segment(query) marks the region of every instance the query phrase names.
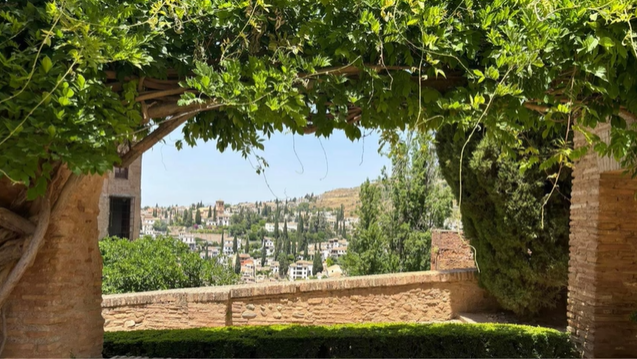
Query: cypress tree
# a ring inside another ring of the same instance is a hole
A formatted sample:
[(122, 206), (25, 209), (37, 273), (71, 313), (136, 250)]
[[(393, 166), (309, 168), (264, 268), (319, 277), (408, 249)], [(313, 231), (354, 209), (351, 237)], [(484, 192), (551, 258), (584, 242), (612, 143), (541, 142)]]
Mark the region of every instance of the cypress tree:
[(297, 232), (298, 233), (303, 233), (304, 231), (304, 219), (300, 211), (299, 211), (298, 215)]
[(265, 266), (266, 260), (266, 249), (265, 242), (262, 238), (262, 244), (261, 261), (261, 265), (262, 267)]
[(200, 209), (196, 209), (195, 219), (195, 223), (198, 225), (201, 225), (202, 221), (201, 214), (199, 210)]
[(238, 247), (237, 236), (238, 235), (234, 234), (233, 241), (233, 252), (236, 254), (238, 254)]
[(250, 246), (249, 239), (250, 238), (246, 237), (245, 248), (244, 253), (249, 254)]
[[(571, 170), (565, 167), (557, 181), (558, 194), (554, 193), (545, 204), (547, 197), (553, 188), (553, 183), (547, 179), (547, 173), (557, 173), (557, 168), (541, 169), (536, 166), (520, 172), (520, 163), (507, 156), (503, 156), (498, 146), (482, 130), (476, 131), (466, 146), (462, 160), (462, 201), (460, 205), (464, 234), (475, 249), (476, 259), (481, 270), (479, 278), (481, 285), (493, 295), (503, 307), (520, 315), (532, 315), (547, 307), (554, 307), (564, 292), (568, 281), (569, 237), (569, 201), (571, 190)], [(459, 171), (462, 148), (465, 144), (464, 133), (458, 133), (454, 127), (446, 126), (436, 132), (436, 146), (442, 173), (457, 198), (459, 194)], [(538, 149), (540, 158), (548, 158), (554, 149), (551, 138), (544, 138), (539, 134), (526, 132), (524, 136), (526, 147)], [(524, 155), (517, 161), (524, 160)]]
[(316, 275), (320, 272), (322, 271), (322, 267), (321, 254), (317, 248), (316, 241), (315, 243), (315, 247), (313, 263), (313, 274)]
[(238, 253), (235, 254), (235, 259), (234, 270), (235, 274), (240, 274), (241, 272), (241, 263), (240, 258)]
[(217, 213), (216, 206), (213, 210), (213, 221), (215, 221), (216, 223), (217, 219)]
[(207, 218), (211, 218), (212, 216), (212, 209), (210, 205), (209, 207), (207, 217)]

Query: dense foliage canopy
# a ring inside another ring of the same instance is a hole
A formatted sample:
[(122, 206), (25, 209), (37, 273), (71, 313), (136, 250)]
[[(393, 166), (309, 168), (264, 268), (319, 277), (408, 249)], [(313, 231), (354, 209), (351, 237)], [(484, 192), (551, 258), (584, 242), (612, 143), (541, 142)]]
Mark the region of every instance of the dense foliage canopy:
[(237, 284), (238, 278), (231, 269), (219, 264), (214, 260), (202, 259), (198, 253), (191, 251), (187, 245), (175, 238), (161, 236), (156, 239), (146, 236), (134, 241), (112, 237), (105, 238), (98, 243), (103, 260), (102, 286), (104, 294), (136, 292), (217, 285)]
[[(343, 129), (352, 140), (361, 136), (361, 127), (385, 130), (384, 140), (396, 141), (395, 128), (430, 129), (445, 123), (456, 123), (462, 132), (483, 126), (491, 129), (486, 135), (508, 152), (517, 152), (525, 143), (517, 131), (528, 128), (546, 133), (561, 132), (576, 119), (578, 132), (609, 119), (613, 126), (611, 143), (607, 145), (588, 135), (598, 152), (624, 159), (625, 168), (636, 167), (637, 133), (628, 123), (637, 111), (635, 26), (636, 4), (630, 0), (438, 0), (434, 1), (402, 0), (351, 1), (347, 0), (173, 0), (167, 1), (121, 0), (8, 0), (0, 5), (0, 98), (0, 167), (2, 175), (31, 188), (31, 197), (44, 193), (53, 167), (62, 162), (78, 173), (105, 172), (120, 160), (130, 141), (145, 138), (126, 158), (126, 162), (184, 122), (185, 143), (192, 145), (199, 139), (216, 141), (219, 151), (229, 147), (246, 155), (262, 146), (261, 137), (286, 128), (295, 134), (310, 133), (327, 136), (335, 129)], [(569, 150), (568, 144), (556, 144), (561, 149), (547, 159), (531, 155), (529, 164), (545, 161), (567, 162), (582, 153)]]
[[(567, 285), (569, 246), (569, 219), (571, 184), (570, 169), (564, 168), (561, 172), (551, 168), (544, 170), (534, 168), (521, 172), (518, 163), (502, 155), (497, 146), (481, 132), (477, 132), (466, 146), (463, 161), (462, 201), (460, 207), (465, 236), (475, 249), (477, 262), (480, 269), (479, 279), (481, 284), (507, 309), (522, 315), (537, 314), (541, 309), (556, 306)], [(442, 173), (458, 198), (460, 193), (459, 178), (459, 160), (465, 139), (461, 137), (454, 139), (455, 129), (446, 127), (436, 133), (436, 145)], [(527, 133), (526, 138), (544, 155), (552, 150), (551, 139), (543, 139), (539, 134)], [(555, 172), (555, 176), (547, 179), (547, 173)]]
[(346, 254), (342, 261), (349, 275), (364, 275), (386, 273), (430, 270), (431, 229), (443, 228), (446, 220), (451, 214), (453, 196), (450, 189), (444, 182), (439, 173), (437, 161), (432, 144), (427, 136), (403, 139), (392, 151), (390, 157), (392, 161), (391, 175), (384, 168), (382, 177), (373, 183), (368, 180), (361, 185), (360, 192), (359, 222), (356, 227)]

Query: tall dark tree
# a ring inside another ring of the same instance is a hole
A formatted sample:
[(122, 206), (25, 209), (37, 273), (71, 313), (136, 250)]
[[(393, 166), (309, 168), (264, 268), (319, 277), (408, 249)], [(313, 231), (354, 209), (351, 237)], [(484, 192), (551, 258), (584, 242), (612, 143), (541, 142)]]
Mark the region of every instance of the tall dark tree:
[(320, 272), (322, 271), (322, 257), (315, 241), (314, 251), (313, 266), (313, 274), (316, 275)]
[(213, 221), (215, 221), (216, 223), (217, 219), (217, 210), (215, 206), (213, 209)]
[[(519, 156), (516, 160), (504, 155), (484, 131), (476, 131), (465, 147), (462, 163), (462, 198), (460, 209), (465, 236), (476, 249), (476, 259), (481, 271), (479, 278), (481, 284), (506, 308), (522, 315), (532, 315), (543, 308), (555, 306), (564, 294), (568, 279), (569, 239), (569, 216), (571, 185), (571, 169), (563, 168), (557, 181), (547, 179), (547, 173), (558, 173), (557, 168), (546, 168), (532, 167), (524, 171), (520, 171), (520, 164), (528, 155)], [(459, 172), (462, 147), (466, 141), (463, 133), (458, 133), (453, 127), (444, 127), (436, 134), (437, 146), (442, 172), (455, 194), (459, 195)], [(525, 147), (536, 149), (538, 155), (547, 157), (552, 155), (551, 137), (544, 139), (540, 133), (527, 133)]]
[(264, 267), (266, 263), (266, 261), (267, 249), (265, 243), (265, 241), (262, 237), (262, 243), (261, 260), (261, 266)]
[(238, 253), (235, 252), (234, 263), (234, 270), (235, 274), (240, 274), (241, 272), (241, 261)]
[(250, 246), (250, 242), (248, 237), (246, 237), (245, 244), (244, 253), (249, 254)]
[(196, 213), (195, 214), (195, 222), (197, 225), (201, 225), (202, 221), (201, 214), (199, 210), (200, 209), (195, 209)]
[(233, 252), (238, 255), (238, 245), (237, 236), (238, 235), (234, 234), (233, 241)]
[(296, 235), (295, 237), (291, 239), (291, 254), (294, 256), (295, 260), (298, 256), (297, 247), (297, 240)]
[(212, 216), (212, 208), (213, 207), (209, 206), (208, 211), (207, 218), (211, 218)]
[(297, 232), (300, 233), (304, 233), (304, 219), (302, 214), (299, 210), (298, 216), (297, 227)]
[(278, 239), (280, 236), (279, 223), (279, 219), (278, 215), (275, 215), (274, 224), (274, 232), (273, 234), (275, 239)]

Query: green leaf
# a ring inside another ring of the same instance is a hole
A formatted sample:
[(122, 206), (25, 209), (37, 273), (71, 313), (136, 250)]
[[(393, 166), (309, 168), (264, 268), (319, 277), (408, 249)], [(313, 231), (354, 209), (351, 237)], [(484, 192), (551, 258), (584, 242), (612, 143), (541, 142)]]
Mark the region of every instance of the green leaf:
[(612, 48), (615, 44), (613, 40), (611, 38), (607, 37), (602, 37), (599, 42), (599, 44), (606, 48)]
[(85, 78), (80, 74), (78, 74), (77, 77), (77, 84), (79, 89), (81, 90), (85, 88), (86, 82)]
[(50, 71), (53, 66), (53, 64), (51, 60), (48, 56), (45, 56), (41, 61), (41, 66), (45, 73), (47, 73)]
[(67, 106), (71, 104), (71, 102), (67, 97), (61, 96), (58, 99), (58, 103), (63, 106)]

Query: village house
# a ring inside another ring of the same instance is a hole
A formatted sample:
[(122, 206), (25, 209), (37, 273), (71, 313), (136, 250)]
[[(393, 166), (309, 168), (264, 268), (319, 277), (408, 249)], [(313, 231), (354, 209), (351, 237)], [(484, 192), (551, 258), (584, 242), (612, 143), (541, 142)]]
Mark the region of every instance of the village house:
[(274, 254), (275, 247), (274, 242), (271, 238), (266, 238), (268, 237), (264, 238), (262, 248), (265, 247), (266, 249), (266, 257), (271, 256)]
[(223, 254), (227, 256), (233, 255), (234, 254), (233, 247), (232, 243), (228, 244), (227, 242), (224, 242), (223, 249)]
[(333, 247), (330, 251), (330, 257), (337, 259), (343, 256), (347, 253), (347, 247), (339, 246), (335, 247)]
[(185, 232), (181, 232), (178, 237), (180, 241), (188, 245), (191, 251), (195, 251), (196, 249), (196, 243), (194, 235), (190, 233)]
[(313, 263), (310, 261), (306, 261), (300, 260), (288, 266), (288, 277), (291, 282), (298, 279), (306, 279), (312, 276), (312, 267)]
[(328, 278), (338, 278), (342, 276), (342, 270), (340, 266), (338, 265), (333, 265), (331, 266), (326, 268), (326, 269), (324, 272)]
[(255, 282), (256, 280), (256, 270), (254, 261), (252, 258), (250, 258), (241, 261), (241, 277), (242, 281), (249, 283), (251, 282)]
[(273, 275), (273, 276), (277, 276), (279, 272), (279, 262), (277, 261), (272, 261), (270, 264), (270, 269)]

